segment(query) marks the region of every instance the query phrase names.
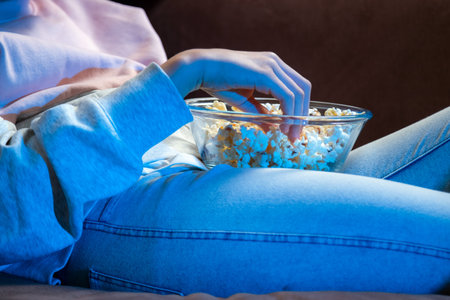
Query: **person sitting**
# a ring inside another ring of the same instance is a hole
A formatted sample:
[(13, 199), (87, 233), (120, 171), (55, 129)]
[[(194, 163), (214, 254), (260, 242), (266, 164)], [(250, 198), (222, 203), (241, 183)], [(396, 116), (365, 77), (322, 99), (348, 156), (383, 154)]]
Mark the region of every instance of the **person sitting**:
[[(450, 275), (450, 234), (449, 159), (448, 161), (450, 107), (397, 132), (352, 151), (341, 173), (275, 168), (236, 168), (220, 165), (208, 170), (196, 153), (195, 146), (184, 128), (193, 118), (183, 98), (193, 90), (201, 89), (247, 112), (264, 112), (263, 108), (253, 99), (255, 90), (279, 99), (284, 114), (301, 116), (308, 113), (311, 83), (272, 52), (249, 52), (220, 49), (193, 49), (182, 52), (167, 60), (160, 40), (141, 10), (102, 0), (13, 0), (0, 2), (0, 268), (3, 272), (50, 284), (60, 283), (120, 290), (137, 288), (164, 293), (187, 294), (201, 291), (224, 297), (237, 292), (262, 293), (285, 290), (361, 290), (415, 293), (436, 293), (448, 286)], [(300, 134), (300, 128), (293, 126), (288, 135), (294, 141)], [(424, 184), (418, 184), (417, 178), (427, 178)]]

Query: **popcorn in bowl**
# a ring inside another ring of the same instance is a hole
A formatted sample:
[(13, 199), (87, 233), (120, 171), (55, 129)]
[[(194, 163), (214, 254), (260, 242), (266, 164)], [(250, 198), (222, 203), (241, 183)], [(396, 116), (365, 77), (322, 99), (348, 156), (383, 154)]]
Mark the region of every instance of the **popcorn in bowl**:
[[(192, 130), (202, 158), (209, 167), (223, 163), (236, 167), (277, 167), (329, 171), (334, 171), (342, 165), (363, 125), (370, 116), (368, 110), (363, 117), (361, 111), (330, 106), (323, 110), (323, 115), (314, 105), (309, 112), (309, 117), (306, 117), (307, 123), (302, 129), (301, 136), (292, 143), (279, 127), (285, 120), (276, 117), (279, 116), (284, 117), (278, 103), (261, 101), (262, 105), (266, 107), (270, 115), (251, 114), (243, 113), (232, 107), (228, 109), (225, 103), (215, 100), (204, 105), (200, 109), (190, 106), (194, 119)], [(211, 115), (208, 116), (207, 110), (211, 110)]]

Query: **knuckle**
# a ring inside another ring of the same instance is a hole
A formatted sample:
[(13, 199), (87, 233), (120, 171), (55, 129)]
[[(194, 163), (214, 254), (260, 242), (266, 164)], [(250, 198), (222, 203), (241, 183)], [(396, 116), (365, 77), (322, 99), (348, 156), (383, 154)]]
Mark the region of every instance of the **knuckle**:
[(263, 52), (263, 55), (271, 59), (276, 61), (279, 58), (277, 54), (271, 51), (267, 51)]
[(279, 58), (277, 54), (273, 52), (269, 51), (271, 52), (268, 52), (269, 57), (270, 57), (275, 60), (278, 60)]
[(273, 72), (278, 66), (278, 64), (276, 60), (272, 58), (266, 56), (265, 55), (261, 61), (261, 65), (265, 67), (263, 68), (267, 71)]
[(270, 57), (267, 61), (268, 66), (272, 69), (276, 68), (278, 65), (277, 61), (275, 59), (271, 58)]
[(312, 83), (307, 79), (303, 80), (305, 81), (305, 85), (310, 89), (312, 88)]
[(269, 77), (273, 75), (274, 71), (273, 69), (273, 65), (271, 65), (271, 63), (266, 61), (266, 62), (261, 63), (260, 68), (260, 73), (261, 77), (265, 77), (269, 76)]

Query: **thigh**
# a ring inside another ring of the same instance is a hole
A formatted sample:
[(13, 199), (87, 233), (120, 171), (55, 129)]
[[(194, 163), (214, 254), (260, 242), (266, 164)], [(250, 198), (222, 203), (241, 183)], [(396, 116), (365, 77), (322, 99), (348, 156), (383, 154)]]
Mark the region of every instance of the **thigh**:
[(394, 133), (352, 151), (343, 167), (342, 172), (392, 180), (437, 190), (448, 191), (450, 180), (450, 107), (445, 109)]
[(99, 203), (86, 221), (83, 236), (76, 245), (68, 266), (62, 274), (64, 283), (87, 285), (89, 268), (93, 287), (112, 289), (137, 289), (167, 293), (182, 293), (205, 292), (220, 296), (227, 296), (239, 292), (264, 293), (282, 290), (361, 290), (403, 292), (437, 292), (450, 277), (450, 200), (448, 194), (383, 180), (345, 174), (279, 169), (237, 169), (225, 166), (219, 166), (209, 171), (188, 171), (157, 177), (143, 178), (127, 192)]

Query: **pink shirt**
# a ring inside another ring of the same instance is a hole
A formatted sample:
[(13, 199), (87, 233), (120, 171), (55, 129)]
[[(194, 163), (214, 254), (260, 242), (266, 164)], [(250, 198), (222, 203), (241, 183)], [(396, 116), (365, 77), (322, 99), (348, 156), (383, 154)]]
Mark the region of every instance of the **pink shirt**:
[(13, 122), (25, 119), (86, 91), (116, 87), (137, 74), (147, 65), (152, 62), (160, 64), (167, 59), (161, 42), (142, 9), (103, 0), (8, 0), (0, 2), (0, 116)]

